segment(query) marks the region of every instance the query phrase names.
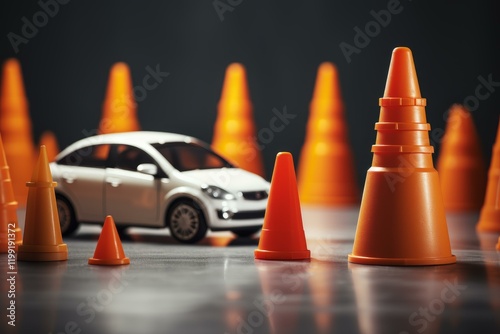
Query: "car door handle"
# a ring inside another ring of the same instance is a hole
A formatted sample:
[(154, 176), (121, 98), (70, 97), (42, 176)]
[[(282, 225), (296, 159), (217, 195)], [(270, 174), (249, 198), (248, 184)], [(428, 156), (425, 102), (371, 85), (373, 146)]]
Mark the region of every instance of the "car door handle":
[(109, 177), (107, 178), (106, 179), (106, 183), (110, 184), (111, 186), (116, 188), (117, 187), (121, 184), (121, 180), (117, 178)]
[(74, 175), (69, 174), (66, 174), (62, 175), (62, 178), (66, 183), (70, 184), (74, 183), (75, 179), (76, 179)]

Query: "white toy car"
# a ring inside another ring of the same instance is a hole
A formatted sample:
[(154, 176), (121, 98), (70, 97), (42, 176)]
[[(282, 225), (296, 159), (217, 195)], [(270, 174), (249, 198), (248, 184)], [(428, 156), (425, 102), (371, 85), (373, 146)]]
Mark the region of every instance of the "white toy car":
[(55, 190), (62, 235), (68, 235), (75, 231), (81, 223), (102, 223), (106, 215), (112, 215), (119, 229), (131, 226), (160, 228), (168, 227), (172, 236), (182, 243), (194, 243), (203, 238), (209, 228), (213, 231), (229, 230), (239, 236), (248, 236), (257, 232), (262, 227), (270, 184), (259, 176), (235, 167), (210, 149), (208, 145), (192, 137), (170, 133), (138, 131), (94, 136), (77, 141), (61, 152), (50, 166), (54, 180), (59, 183)]

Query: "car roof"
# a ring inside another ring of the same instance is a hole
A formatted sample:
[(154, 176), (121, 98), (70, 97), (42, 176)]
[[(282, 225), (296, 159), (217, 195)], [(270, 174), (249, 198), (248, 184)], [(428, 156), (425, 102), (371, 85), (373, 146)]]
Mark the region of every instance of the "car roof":
[(109, 144), (126, 144), (136, 146), (140, 146), (144, 144), (178, 142), (194, 142), (202, 145), (206, 145), (205, 143), (193, 137), (174, 133), (147, 131), (136, 131), (132, 132), (126, 132), (106, 134), (87, 137), (78, 141), (77, 141), (66, 148), (58, 155), (56, 159), (78, 149), (92, 145)]

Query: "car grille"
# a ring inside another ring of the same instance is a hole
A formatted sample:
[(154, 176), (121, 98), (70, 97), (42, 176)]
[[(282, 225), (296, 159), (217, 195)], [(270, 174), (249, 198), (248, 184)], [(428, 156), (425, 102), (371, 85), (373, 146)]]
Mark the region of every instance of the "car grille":
[(243, 198), (247, 200), (262, 200), (267, 198), (268, 197), (268, 193), (267, 192), (263, 190), (264, 191), (262, 191), (242, 192)]

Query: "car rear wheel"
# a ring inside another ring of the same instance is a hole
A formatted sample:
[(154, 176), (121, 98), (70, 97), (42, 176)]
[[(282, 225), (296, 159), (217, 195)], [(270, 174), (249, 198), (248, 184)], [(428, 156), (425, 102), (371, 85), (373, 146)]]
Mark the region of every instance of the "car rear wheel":
[(56, 201), (59, 218), (60, 224), (61, 232), (63, 236), (67, 236), (72, 234), (78, 229), (79, 225), (77, 221), (74, 209), (70, 202), (63, 196), (56, 194)]
[(207, 232), (207, 226), (205, 218), (201, 209), (194, 201), (185, 199), (187, 200), (181, 200), (173, 204), (169, 211), (168, 218), (168, 223), (171, 235), (177, 240), (183, 243), (194, 243), (204, 238)]
[(260, 226), (258, 227), (253, 227), (243, 228), (236, 230), (230, 231), (234, 234), (239, 237), (249, 237), (258, 232), (262, 229), (261, 228)]

